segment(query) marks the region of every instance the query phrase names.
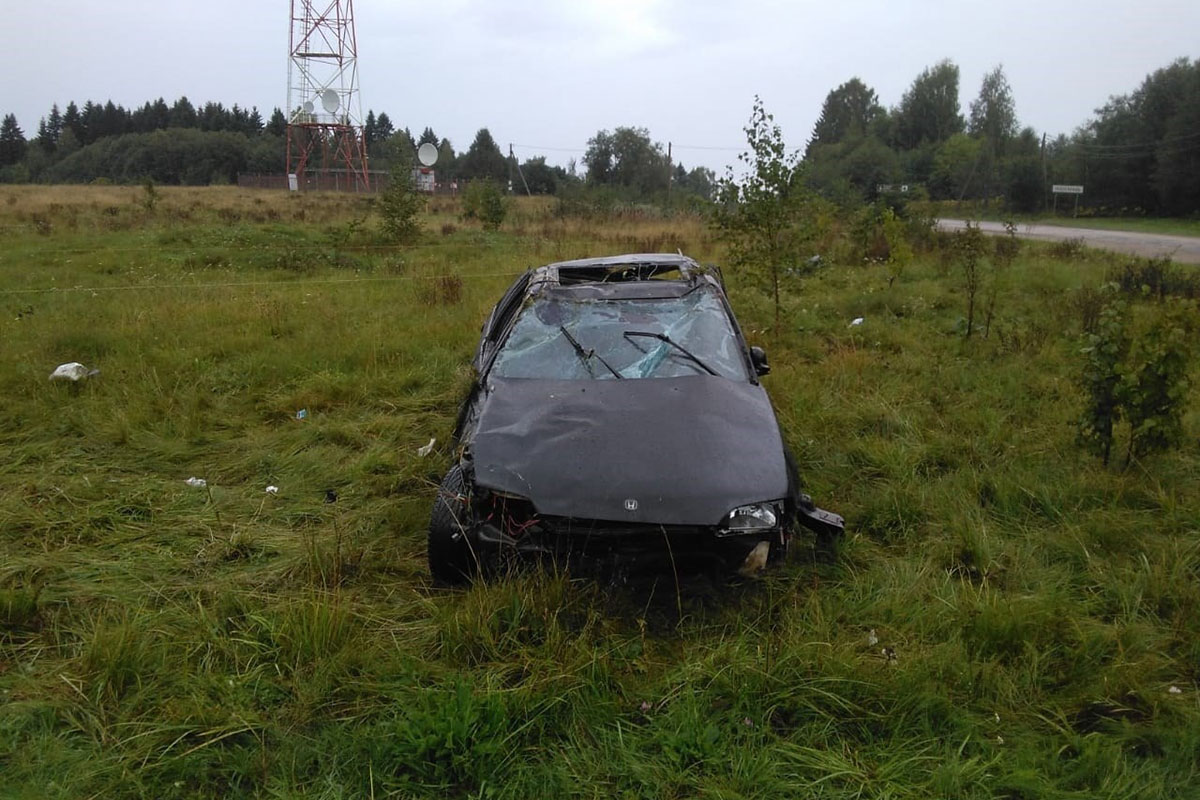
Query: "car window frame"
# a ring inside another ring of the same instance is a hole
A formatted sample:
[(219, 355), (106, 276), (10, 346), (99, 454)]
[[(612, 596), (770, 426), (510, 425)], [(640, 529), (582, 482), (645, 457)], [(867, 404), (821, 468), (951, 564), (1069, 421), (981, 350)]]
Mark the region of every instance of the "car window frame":
[(518, 277), (492, 309), (482, 328), (479, 346), (474, 360), (476, 369), (479, 374), (485, 373), (499, 348), (498, 345), (507, 331), (527, 296), (527, 292), (533, 271), (529, 270)]

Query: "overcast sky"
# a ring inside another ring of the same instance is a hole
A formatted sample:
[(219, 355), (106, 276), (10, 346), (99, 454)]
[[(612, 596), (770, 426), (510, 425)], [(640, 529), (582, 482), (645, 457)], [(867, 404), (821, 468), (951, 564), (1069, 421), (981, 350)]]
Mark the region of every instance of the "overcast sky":
[[(894, 106), (920, 70), (946, 57), (959, 64), (964, 114), (986, 70), (1003, 63), (1022, 124), (1052, 135), (1071, 132), (1111, 95), (1132, 92), (1147, 74), (1179, 57), (1200, 58), (1200, 0), (975, 1), (971, 0), (793, 0), (508, 0), (357, 0), (355, 4), (362, 108), (382, 111), (417, 135), (428, 125), (462, 151), (484, 125), (503, 148), (513, 142), (521, 159), (540, 153), (556, 164), (581, 155), (594, 132), (623, 125), (647, 127), (656, 141), (673, 143), (676, 160), (690, 167), (701, 163), (721, 172), (741, 148), (754, 94), (760, 94), (792, 147), (803, 147), (828, 91), (855, 75), (876, 90), (883, 105)], [(160, 96), (170, 102), (184, 94), (196, 104), (211, 100), (269, 111), (287, 103), (289, 0), (5, 0), (6, 42), (0, 54), (0, 113), (14, 113), (29, 138), (53, 103), (109, 100), (132, 108)]]

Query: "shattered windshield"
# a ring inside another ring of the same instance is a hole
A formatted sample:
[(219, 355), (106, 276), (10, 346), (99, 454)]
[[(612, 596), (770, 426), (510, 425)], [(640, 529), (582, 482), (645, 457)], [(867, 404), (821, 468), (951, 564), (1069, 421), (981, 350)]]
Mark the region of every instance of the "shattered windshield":
[(545, 293), (521, 310), (512, 331), (491, 368), (497, 377), (547, 379), (611, 379), (667, 378), (713, 374), (736, 380), (748, 380), (738, 341), (720, 298), (710, 289), (697, 289), (682, 297), (643, 299), (580, 299)]

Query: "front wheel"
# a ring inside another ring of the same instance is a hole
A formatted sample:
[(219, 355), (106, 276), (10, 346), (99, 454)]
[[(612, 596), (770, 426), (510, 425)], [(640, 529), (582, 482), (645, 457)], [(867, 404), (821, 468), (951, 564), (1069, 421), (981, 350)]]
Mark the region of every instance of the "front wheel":
[(427, 550), (430, 573), (437, 583), (460, 585), (468, 582), (478, 573), (479, 561), (473, 549), (469, 532), (471, 515), (466, 481), (461, 466), (456, 463), (446, 474), (435, 498), (428, 531)]

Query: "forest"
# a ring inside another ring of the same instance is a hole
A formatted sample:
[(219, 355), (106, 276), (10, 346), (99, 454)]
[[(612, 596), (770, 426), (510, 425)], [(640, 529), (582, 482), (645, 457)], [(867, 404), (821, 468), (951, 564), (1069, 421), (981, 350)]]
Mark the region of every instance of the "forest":
[[(1051, 184), (1084, 184), (1083, 209), (1091, 216), (1186, 216), (1200, 213), (1200, 62), (1181, 58), (1150, 74), (1131, 93), (1113, 96), (1071, 134), (1050, 135), (1021, 124), (1013, 92), (1001, 65), (986, 74), (964, 110), (959, 66), (946, 59), (918, 74), (894, 107), (883, 106), (874, 90), (857, 76), (829, 91), (806, 145), (795, 154), (807, 187), (846, 208), (901, 192), (908, 199), (979, 202), (1012, 213), (1037, 213), (1051, 207)], [(54, 104), (28, 135), (11, 112), (0, 121), (0, 183), (156, 183), (170, 185), (232, 184), (243, 173), (280, 174), (284, 169), (287, 116), (277, 107), (265, 121), (258, 109), (208, 102), (198, 105), (183, 96), (169, 105), (162, 97), (131, 110), (110, 101)], [(487, 126), (481, 128), (463, 151), (429, 127), (397, 126), (385, 111), (369, 110), (362, 125), (372, 170), (384, 172), (412, 163), (415, 149), (426, 141), (439, 147), (437, 169), (440, 182), (486, 179), (510, 185), (515, 192), (547, 195), (594, 190), (631, 202), (661, 202), (675, 197), (702, 202), (711, 199), (717, 177), (709, 168), (675, 163), (645, 127), (623, 126), (600, 130), (588, 140), (582, 160), (558, 167), (539, 155), (520, 161), (504, 153)]]

